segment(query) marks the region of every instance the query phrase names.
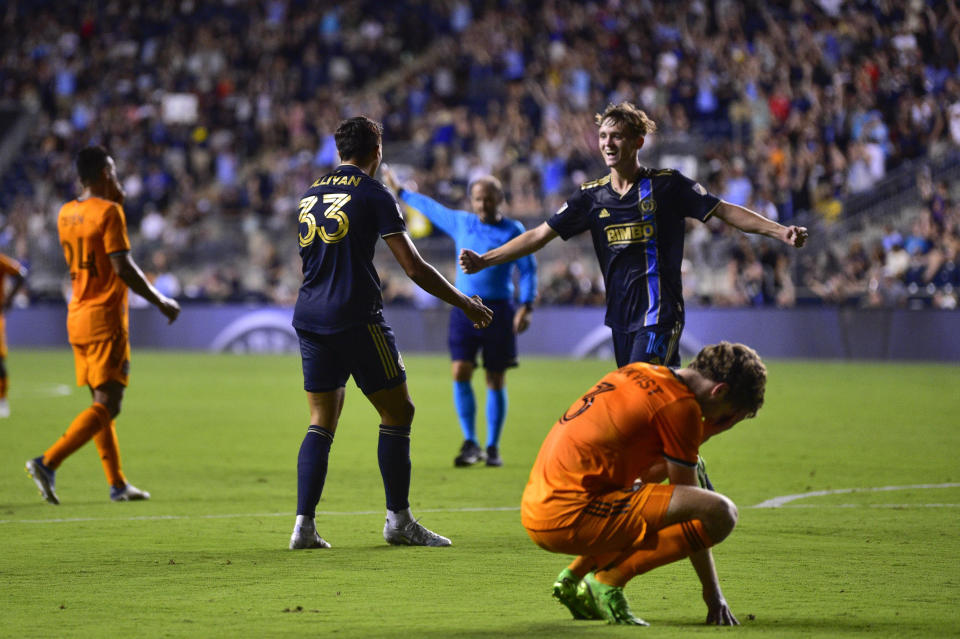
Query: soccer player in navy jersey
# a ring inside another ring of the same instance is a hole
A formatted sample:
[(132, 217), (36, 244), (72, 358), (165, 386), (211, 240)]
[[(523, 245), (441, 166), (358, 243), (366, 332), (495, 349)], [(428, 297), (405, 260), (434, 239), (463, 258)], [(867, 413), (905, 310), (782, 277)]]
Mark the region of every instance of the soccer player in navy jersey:
[(705, 221), (714, 216), (742, 231), (774, 238), (794, 247), (802, 247), (808, 237), (805, 226), (783, 226), (747, 208), (724, 201), (675, 170), (661, 170), (641, 167), (637, 155), (646, 135), (656, 129), (655, 123), (630, 102), (621, 102), (596, 115), (599, 149), (610, 173), (598, 179), (585, 182), (550, 219), (503, 245), (481, 254), (467, 248), (460, 251), (460, 266), (468, 274), (536, 252), (559, 235), (565, 240), (589, 229), (603, 274), (607, 295), (606, 324), (612, 329), (616, 361), (619, 367), (635, 361), (679, 367), (679, 338), (685, 322), (681, 283), (681, 266), (686, 216)]
[(380, 182), (372, 178), (382, 160), (382, 125), (361, 115), (341, 122), (333, 135), (342, 163), (331, 173), (315, 181), (299, 202), (299, 243), (304, 278), (295, 307), (293, 325), (299, 337), (305, 388), (311, 421), (299, 451), (297, 516), (289, 547), (293, 549), (331, 547), (316, 531), (315, 512), (324, 486), (330, 450), (344, 401), (346, 380), (351, 376), (379, 414), (378, 460), (386, 496), (387, 515), (383, 535), (388, 544), (449, 547), (450, 540), (425, 528), (412, 517), (408, 500), (411, 474), (410, 435), (414, 407), (408, 392), (404, 367), (395, 342), (394, 334), (383, 318), (380, 280), (372, 262), (377, 242), (381, 236), (407, 275), (424, 290), (461, 310), (478, 329), (489, 325), (493, 315), (478, 296), (470, 297), (461, 293), (420, 256), (408, 235), (398, 202)]
[[(506, 369), (517, 366), (517, 335), (528, 328), (537, 289), (536, 263), (532, 255), (473, 274), (458, 273), (454, 285), (466, 295), (479, 295), (494, 312), (494, 318), (489, 327), (477, 330), (459, 309), (452, 309), (450, 315), (448, 341), (452, 362), (454, 404), (464, 438), (460, 451), (454, 461), (456, 467), (467, 467), (485, 459), (487, 466), (502, 466), (499, 441), (507, 409)], [(464, 247), (479, 253), (501, 245), (526, 231), (521, 223), (504, 217), (498, 209), (504, 200), (502, 186), (494, 176), (483, 176), (470, 183), (468, 192), (473, 213), (450, 209), (430, 198), (400, 185), (392, 171), (384, 167), (385, 183), (395, 191), (401, 201), (421, 213), (440, 229), (453, 238), (457, 252)], [(486, 400), (487, 436), (485, 453), (479, 446), (475, 431), (476, 403), (471, 381), (476, 365), (476, 355), (481, 348), (486, 376), (487, 393)], [(519, 273), (519, 309), (514, 304), (514, 287), (512, 276), (515, 268)]]

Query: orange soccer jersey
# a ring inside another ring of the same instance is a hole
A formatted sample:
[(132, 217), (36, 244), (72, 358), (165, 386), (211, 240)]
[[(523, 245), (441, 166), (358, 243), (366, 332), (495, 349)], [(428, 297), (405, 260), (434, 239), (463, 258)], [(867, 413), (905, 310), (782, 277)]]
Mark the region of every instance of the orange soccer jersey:
[(67, 324), (69, 340), (72, 344), (83, 344), (110, 339), (119, 331), (128, 327), (127, 303), (127, 287), (114, 271), (108, 256), (112, 253), (130, 250), (123, 208), (115, 202), (95, 197), (82, 200), (74, 200), (62, 206), (58, 215), (58, 231), (72, 282), (72, 296), (69, 304)]
[(703, 439), (701, 410), (691, 391), (669, 368), (642, 363), (635, 363), (609, 373), (590, 391), (568, 409), (548, 434), (539, 452), (524, 492), (521, 509), (523, 524), (529, 530), (551, 530), (571, 525), (591, 500), (613, 491), (627, 489), (640, 477), (666, 457), (682, 463), (696, 464), (699, 447)]

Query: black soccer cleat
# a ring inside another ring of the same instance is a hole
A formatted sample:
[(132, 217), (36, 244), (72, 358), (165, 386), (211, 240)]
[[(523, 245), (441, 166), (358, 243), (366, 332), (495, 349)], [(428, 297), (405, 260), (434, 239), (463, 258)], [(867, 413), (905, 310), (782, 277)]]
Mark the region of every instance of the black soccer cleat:
[(465, 467), (473, 465), (485, 459), (484, 453), (477, 443), (471, 440), (465, 440), (454, 462), (455, 467)]

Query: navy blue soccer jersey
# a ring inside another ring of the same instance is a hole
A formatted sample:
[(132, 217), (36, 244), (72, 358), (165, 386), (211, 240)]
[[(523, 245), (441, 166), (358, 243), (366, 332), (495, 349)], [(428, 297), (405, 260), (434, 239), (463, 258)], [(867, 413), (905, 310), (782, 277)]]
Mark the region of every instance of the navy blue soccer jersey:
[(607, 307), (605, 323), (616, 331), (630, 332), (646, 327), (683, 322), (684, 311), (682, 295), (681, 274), (686, 216), (706, 222), (721, 200), (708, 193), (703, 187), (674, 170), (660, 170), (643, 168), (628, 192), (621, 197), (610, 185), (610, 175), (583, 184), (546, 223), (565, 240), (589, 229), (602, 272), (606, 289)]
[(343, 164), (327, 175), (314, 182), (299, 202), (299, 250), (302, 260), (303, 281), (294, 310), (293, 327), (321, 334), (336, 332), (380, 318), (382, 311), (381, 283), (372, 261), (378, 238), (405, 232), (406, 228), (399, 205), (393, 195), (380, 183), (353, 165)]

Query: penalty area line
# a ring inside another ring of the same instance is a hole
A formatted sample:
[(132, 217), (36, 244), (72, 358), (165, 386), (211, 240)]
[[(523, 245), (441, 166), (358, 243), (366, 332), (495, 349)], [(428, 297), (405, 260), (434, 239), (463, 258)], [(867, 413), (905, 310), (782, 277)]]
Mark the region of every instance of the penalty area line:
[[(165, 521), (188, 520), (204, 520), (250, 518), (295, 517), (295, 513), (285, 512), (273, 513), (237, 513), (198, 515), (149, 515), (122, 517), (81, 517), (30, 519), (12, 519), (0, 520), (0, 525), (11, 524), (41, 524), (64, 523), (106, 522), (117, 521)], [(460, 508), (446, 508), (418, 509), (416, 513), (496, 512), (520, 511), (519, 507), (464, 507)], [(371, 510), (367, 511), (317, 511), (316, 516), (352, 516), (383, 515), (383, 510)]]

